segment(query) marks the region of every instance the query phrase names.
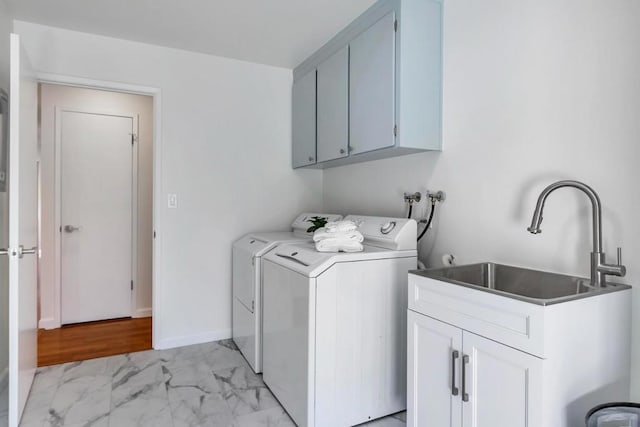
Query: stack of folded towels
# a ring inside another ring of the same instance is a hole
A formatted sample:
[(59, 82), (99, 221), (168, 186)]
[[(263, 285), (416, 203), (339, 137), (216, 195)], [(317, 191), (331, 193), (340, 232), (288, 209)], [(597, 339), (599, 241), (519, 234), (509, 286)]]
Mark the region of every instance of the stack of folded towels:
[(317, 251), (322, 252), (359, 252), (363, 251), (363, 236), (358, 230), (358, 225), (351, 220), (328, 222), (324, 227), (315, 231), (313, 237)]

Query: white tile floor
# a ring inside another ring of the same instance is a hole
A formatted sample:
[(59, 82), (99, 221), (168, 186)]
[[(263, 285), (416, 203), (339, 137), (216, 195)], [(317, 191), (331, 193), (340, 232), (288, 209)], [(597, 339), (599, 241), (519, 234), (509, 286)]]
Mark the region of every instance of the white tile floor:
[[(22, 427), (48, 426), (63, 427), (165, 427), (202, 426), (219, 427), (277, 427), (294, 426), (294, 424), (264, 384), (260, 376), (255, 375), (230, 340), (161, 351), (148, 351), (40, 368), (37, 372), (21, 423)], [(365, 424), (372, 427), (405, 427), (404, 412)]]

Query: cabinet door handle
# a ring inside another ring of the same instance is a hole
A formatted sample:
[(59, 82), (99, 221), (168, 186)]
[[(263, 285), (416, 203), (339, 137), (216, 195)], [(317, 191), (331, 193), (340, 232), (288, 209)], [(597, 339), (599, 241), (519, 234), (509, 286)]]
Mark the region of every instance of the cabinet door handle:
[(451, 385), (452, 395), (454, 396), (458, 396), (459, 392), (458, 386), (457, 388), (456, 386), (456, 361), (459, 357), (459, 351), (457, 350), (453, 350), (451, 354)]
[(467, 393), (466, 382), (466, 366), (468, 365), (469, 361), (469, 356), (467, 355), (463, 355), (462, 362), (462, 395), (462, 401), (464, 402), (468, 402), (469, 400), (469, 394)]

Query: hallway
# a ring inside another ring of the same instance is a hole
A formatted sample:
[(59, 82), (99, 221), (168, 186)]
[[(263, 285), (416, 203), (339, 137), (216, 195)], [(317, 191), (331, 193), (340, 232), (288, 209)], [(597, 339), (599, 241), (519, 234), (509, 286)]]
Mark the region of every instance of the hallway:
[(152, 317), (136, 318), (118, 319), (70, 325), (51, 330), (39, 329), (38, 334), (38, 366), (44, 366), (79, 361), (152, 349)]

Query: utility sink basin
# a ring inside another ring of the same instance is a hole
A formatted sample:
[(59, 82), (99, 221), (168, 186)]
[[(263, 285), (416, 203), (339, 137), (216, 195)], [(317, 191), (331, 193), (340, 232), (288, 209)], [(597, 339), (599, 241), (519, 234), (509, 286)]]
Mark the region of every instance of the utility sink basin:
[(492, 293), (540, 305), (549, 305), (631, 288), (627, 285), (610, 283), (598, 289), (590, 285), (589, 279), (486, 262), (477, 264), (413, 271), (412, 273), (433, 279)]

